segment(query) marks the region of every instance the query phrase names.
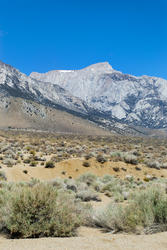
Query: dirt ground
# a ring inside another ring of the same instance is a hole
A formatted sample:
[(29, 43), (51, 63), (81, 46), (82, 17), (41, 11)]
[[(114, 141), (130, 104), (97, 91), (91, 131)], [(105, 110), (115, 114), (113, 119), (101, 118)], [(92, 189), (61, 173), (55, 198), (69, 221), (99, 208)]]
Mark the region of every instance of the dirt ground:
[[(146, 166), (138, 164), (138, 167), (142, 169), (140, 171), (136, 170), (135, 165), (129, 164), (122, 162), (107, 162), (103, 164), (98, 163), (94, 158), (89, 159), (90, 167), (83, 167), (84, 158), (73, 158), (56, 163), (55, 167), (51, 169), (49, 167), (48, 169), (43, 166), (30, 167), (25, 164), (23, 165), (19, 164), (10, 168), (4, 167), (2, 168), (6, 175), (8, 181), (27, 181), (32, 178), (36, 178), (42, 180), (50, 180), (58, 177), (65, 178), (70, 178), (68, 177), (76, 178), (85, 173), (88, 172), (92, 173), (98, 176), (102, 176), (106, 174), (117, 176), (124, 179), (126, 175), (131, 175), (142, 180), (146, 174), (158, 177), (164, 176), (163, 177), (167, 178), (167, 171), (162, 169), (160, 171), (156, 169), (146, 167)], [(114, 169), (115, 167), (119, 167), (119, 172), (115, 172)], [(28, 172), (26, 175), (22, 170), (27, 170)], [(122, 168), (127, 170), (125, 172)]]
[[(167, 250), (167, 232), (158, 233), (150, 235), (138, 235), (118, 234), (106, 233), (97, 228), (80, 227), (78, 233), (78, 237), (64, 238), (51, 238), (29, 239), (8, 239), (5, 235), (0, 235), (0, 250), (88, 250), (106, 250), (163, 250)], [(85, 161), (90, 162), (88, 167), (82, 166), (86, 158), (75, 156), (55, 163), (55, 168), (47, 168), (39, 162), (33, 167), (26, 163), (18, 156), (19, 162), (11, 167), (4, 165), (2, 159), (0, 165), (1, 169), (5, 174), (8, 182), (13, 181), (28, 181), (34, 178), (42, 180), (50, 180), (58, 177), (63, 178), (76, 178), (85, 173), (89, 172), (101, 177), (106, 174), (109, 174), (124, 179), (128, 175), (134, 176), (134, 178), (143, 181), (144, 177), (148, 175), (155, 177), (167, 178), (167, 169), (161, 169), (149, 168), (139, 161), (139, 165), (129, 164), (122, 161), (116, 162), (109, 160), (103, 164), (97, 161), (95, 157)], [(163, 158), (164, 162), (167, 162), (167, 143), (162, 145), (156, 144), (155, 149), (149, 140), (145, 145), (143, 141), (140, 144), (140, 152), (146, 160), (148, 155), (150, 159), (154, 159), (158, 160)], [(124, 138), (120, 137), (121, 138), (112, 139), (110, 145), (107, 140), (109, 151), (116, 150), (122, 150), (126, 148), (127, 152), (135, 148), (138, 150), (137, 138), (133, 145), (124, 141)], [(53, 154), (52, 150), (44, 156), (48, 162), (55, 154), (57, 158), (58, 153), (56, 150), (60, 142), (66, 140), (61, 138), (56, 141), (45, 142), (43, 150), (42, 147), (42, 139), (40, 140), (35, 149), (36, 156), (46, 151), (48, 145), (54, 143), (55, 152)], [(15, 151), (22, 151), (18, 149), (20, 146), (24, 155), (24, 159), (30, 157), (30, 152), (25, 150), (27, 145), (33, 146), (28, 137), (26, 145), (26, 137), (25, 139), (22, 134), (17, 136), (16, 141), (23, 140), (23, 147), (21, 142)], [(86, 141), (82, 143), (91, 147), (84, 151), (88, 153), (95, 150), (96, 143), (98, 148), (106, 149), (103, 142), (104, 141)], [(101, 202), (91, 201), (92, 207), (105, 206), (112, 200), (103, 194), (100, 194), (102, 200)], [(11, 146), (14, 141), (9, 142), (13, 137), (9, 135), (8, 141), (5, 137), (0, 138), (4, 144), (8, 143), (12, 149), (14, 151), (14, 146)], [(77, 144), (77, 141), (67, 140), (67, 148), (71, 146), (73, 150)], [(40, 148), (39, 153), (36, 149)], [(114, 169), (119, 169), (118, 171)]]
[(134, 235), (116, 234), (118, 235), (108, 234), (104, 233), (97, 229), (87, 228), (80, 228), (80, 237), (64, 238), (51, 238), (29, 239), (6, 239), (2, 237), (0, 239), (0, 250), (75, 250), (118, 250), (167, 250), (167, 232), (159, 233), (151, 235)]

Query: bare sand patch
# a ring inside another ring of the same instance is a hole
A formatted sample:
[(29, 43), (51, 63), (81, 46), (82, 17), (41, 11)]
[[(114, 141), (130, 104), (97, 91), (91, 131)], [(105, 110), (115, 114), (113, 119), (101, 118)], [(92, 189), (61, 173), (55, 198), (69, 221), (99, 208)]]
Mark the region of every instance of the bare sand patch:
[(10, 239), (0, 238), (0, 249), (3, 250), (72, 250), (76, 249), (85, 250), (103, 250), (101, 249), (108, 250), (167, 250), (167, 232), (159, 233), (152, 235), (131, 235), (119, 234), (115, 235), (102, 233), (96, 229), (88, 229), (84, 232), (83, 236), (68, 238), (51, 238), (29, 239)]
[[(92, 173), (98, 176), (103, 176), (107, 174), (119, 177), (120, 178), (124, 178), (128, 175), (132, 175), (135, 179), (139, 178), (143, 180), (146, 174), (158, 177), (164, 176), (164, 178), (167, 178), (167, 169), (156, 170), (158, 169), (149, 168), (141, 164), (137, 164), (141, 169), (140, 171), (136, 170), (136, 165), (129, 164), (122, 162), (111, 162), (111, 161), (101, 164), (94, 159), (89, 159), (90, 167), (83, 167), (84, 158), (72, 158), (56, 163), (54, 168), (47, 168), (39, 165), (35, 167), (26, 166), (28, 165), (19, 164), (11, 168), (3, 167), (3, 170), (6, 174), (8, 181), (27, 181), (32, 178), (36, 178), (42, 180), (50, 180), (59, 177), (63, 178), (67, 178), (71, 177), (75, 179), (81, 175), (88, 172)], [(120, 168), (118, 172), (115, 172), (114, 169), (116, 167)], [(29, 172), (27, 174), (23, 173), (23, 170), (27, 170)], [(126, 171), (122, 170), (126, 168)]]

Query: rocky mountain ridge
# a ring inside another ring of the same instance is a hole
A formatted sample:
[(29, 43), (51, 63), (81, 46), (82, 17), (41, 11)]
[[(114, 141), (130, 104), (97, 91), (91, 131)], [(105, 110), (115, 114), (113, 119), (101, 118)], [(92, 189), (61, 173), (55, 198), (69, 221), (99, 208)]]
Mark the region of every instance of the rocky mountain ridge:
[[(39, 129), (41, 128), (45, 130), (51, 130), (59, 132), (94, 134), (106, 134), (103, 128), (105, 127), (105, 123), (101, 122), (98, 115), (95, 120), (95, 113), (94, 109), (88, 106), (87, 103), (79, 98), (72, 95), (67, 91), (58, 85), (47, 82), (43, 82), (32, 78), (22, 73), (18, 70), (0, 61), (0, 128), (11, 127), (18, 128), (25, 127)], [(103, 129), (98, 126), (102, 124)]]
[(87, 106), (85, 102), (80, 99), (71, 95), (70, 93), (62, 88), (58, 85), (47, 82), (43, 82), (32, 78), (27, 76), (11, 66), (0, 62), (0, 88), (1, 104), (4, 100), (5, 103), (5, 97), (13, 96), (14, 97), (20, 97), (25, 99), (32, 100), (41, 104), (47, 105), (53, 107), (59, 107), (63, 109), (75, 112), (78, 112), (82, 114), (87, 114)]
[(87, 134), (92, 131), (101, 132), (98, 128), (122, 134), (145, 135), (151, 134), (156, 134), (155, 129), (152, 133), (152, 128), (162, 128), (165, 132), (167, 118), (166, 115), (167, 106), (166, 101), (167, 81), (159, 78), (149, 77), (145, 76), (137, 77), (125, 74), (115, 70), (107, 63), (100, 63), (93, 65), (81, 70), (69, 70), (51, 71), (45, 74), (33, 73), (29, 76), (25, 75), (15, 68), (0, 61), (0, 127), (11, 126), (21, 127), (18, 123), (28, 127), (48, 129), (64, 132), (75, 132), (75, 126), (78, 126), (78, 133), (86, 131)]
[(113, 119), (120, 123), (144, 127), (153, 129), (167, 128), (167, 80), (161, 78), (145, 76), (137, 77), (114, 70), (107, 62), (92, 65), (86, 68), (79, 70), (69, 70), (64, 71), (60, 70), (55, 70), (44, 73), (37, 73), (33, 72), (30, 76), (35, 79), (45, 82), (51, 82), (52, 84), (56, 84), (65, 89), (75, 96), (86, 102), (88, 106), (103, 114), (104, 118), (111, 121)]

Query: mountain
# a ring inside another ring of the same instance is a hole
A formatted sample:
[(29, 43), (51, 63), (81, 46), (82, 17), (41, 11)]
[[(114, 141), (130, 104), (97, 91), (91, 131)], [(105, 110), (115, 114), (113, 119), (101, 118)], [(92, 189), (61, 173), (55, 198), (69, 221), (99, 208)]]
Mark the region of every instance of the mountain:
[(78, 98), (73, 96), (67, 91), (59, 86), (60, 85), (53, 84), (49, 82), (43, 82), (32, 78), (20, 72), (16, 69), (9, 65), (0, 62), (0, 87), (1, 103), (3, 100), (3, 96), (21, 97), (25, 99), (29, 99), (37, 102), (43, 104), (49, 105), (53, 107), (61, 107), (62, 109), (80, 113), (83, 114), (87, 114), (87, 106), (85, 102)]
[(1, 106), (0, 104), (0, 129), (22, 129), (26, 131), (28, 130), (49, 131), (59, 133), (71, 134), (98, 135), (108, 135), (111, 133), (101, 128), (95, 124), (90, 122), (87, 120), (77, 116), (73, 115), (68, 112), (59, 109), (53, 108), (22, 98), (9, 97), (5, 99), (5, 105)]
[(73, 96), (67, 91), (55, 84), (39, 81), (27, 76), (11, 66), (0, 61), (0, 128), (12, 127), (13, 128), (20, 128), (37, 129), (50, 130), (58, 132), (86, 134), (108, 134), (108, 132), (88, 120), (89, 112), (93, 112), (83, 100)]
[[(110, 134), (109, 130), (120, 134), (143, 135), (166, 135), (167, 120), (166, 111), (167, 104), (166, 103), (167, 81), (159, 78), (149, 77), (145, 76), (141, 77), (136, 77), (122, 73), (113, 69), (108, 63), (99, 63), (80, 70), (62, 71), (64, 70), (55, 71), (51, 71), (45, 74), (33, 73), (29, 76), (25, 75), (15, 68), (0, 61), (0, 128), (12, 127), (13, 128), (36, 129), (48, 130), (63, 133), (94, 134)], [(162, 130), (156, 130), (151, 128), (162, 128)]]
[(30, 76), (34, 79), (58, 85), (66, 90), (74, 96), (85, 102), (88, 106), (97, 112), (97, 117), (103, 117), (106, 123), (113, 121), (118, 122), (119, 128), (120, 123), (135, 126), (139, 126), (147, 128), (156, 129), (167, 128), (167, 81), (161, 78), (145, 76), (137, 77), (114, 70), (107, 62), (95, 64), (80, 70), (55, 70), (44, 73), (39, 73), (33, 72)]

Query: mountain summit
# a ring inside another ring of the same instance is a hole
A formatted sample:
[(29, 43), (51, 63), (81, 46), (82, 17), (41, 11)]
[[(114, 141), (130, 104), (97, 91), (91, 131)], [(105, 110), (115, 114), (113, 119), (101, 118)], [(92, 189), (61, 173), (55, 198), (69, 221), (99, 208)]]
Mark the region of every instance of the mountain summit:
[(108, 119), (114, 119), (119, 122), (150, 128), (167, 128), (167, 80), (155, 77), (144, 76), (138, 77), (122, 73), (113, 69), (108, 62), (100, 63), (92, 65), (80, 70), (65, 71), (53, 70), (43, 74), (37, 73), (31, 73), (30, 77), (41, 81), (59, 85), (73, 95), (83, 100), (91, 107), (99, 111)]
[[(145, 76), (138, 77), (122, 73), (113, 69), (107, 62), (95, 64), (79, 70), (55, 70), (44, 73), (32, 73), (29, 77), (18, 70), (0, 61), (0, 115), (2, 118), (0, 121), (0, 127), (4, 124), (15, 124), (13, 126), (20, 121), (24, 120), (25, 128), (29, 122), (30, 126), (35, 127), (48, 129), (49, 128), (53, 129), (57, 128), (64, 132), (75, 131), (77, 126), (80, 132), (85, 131), (85, 127), (89, 127), (93, 131), (97, 130), (94, 126), (99, 126), (123, 134), (127, 133), (136, 134), (136, 131), (143, 134), (143, 129), (139, 131), (139, 126), (150, 129), (155, 128), (167, 128), (167, 81), (161, 78)], [(17, 123), (12, 123), (14, 119)], [(72, 123), (72, 128), (68, 125)], [(74, 126), (74, 120), (77, 121)]]
[(108, 72), (110, 72), (110, 74), (113, 70), (112, 66), (107, 62), (100, 62), (102, 63), (97, 63), (89, 66), (83, 69), (83, 70), (87, 70), (99, 72), (99, 73), (101, 72), (105, 72), (103, 71)]
[(94, 110), (89, 107), (83, 100), (70, 94), (69, 92), (58, 85), (47, 82), (43, 82), (32, 78), (22, 73), (18, 70), (0, 61), (0, 128), (12, 127), (13, 128), (37, 129), (50, 130), (63, 133), (95, 134), (108, 134), (109, 132), (104, 130), (94, 123), (90, 122), (89, 118), (91, 113), (93, 114)]

